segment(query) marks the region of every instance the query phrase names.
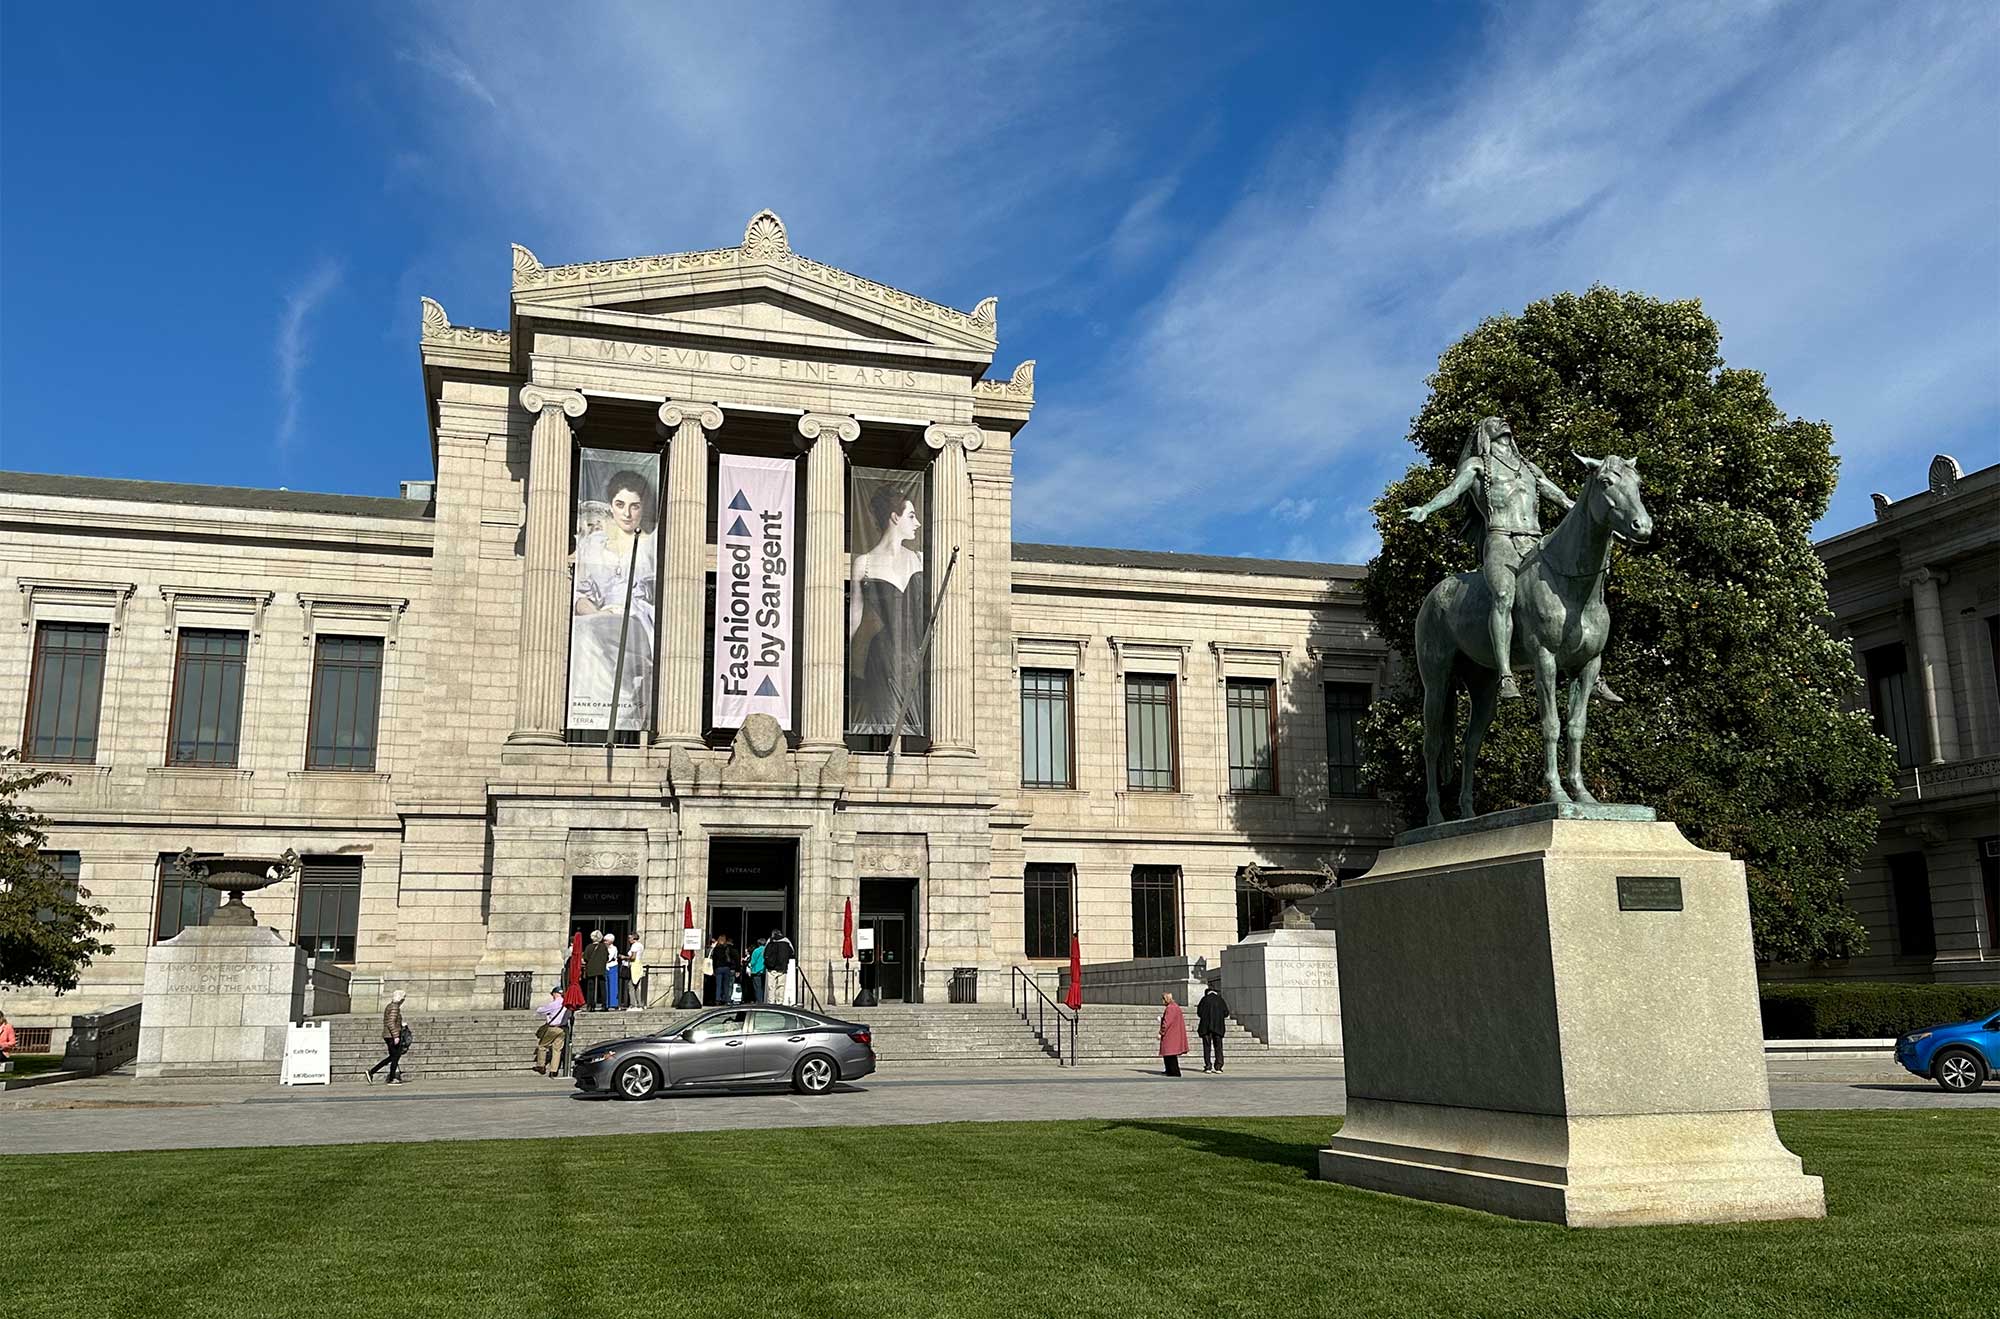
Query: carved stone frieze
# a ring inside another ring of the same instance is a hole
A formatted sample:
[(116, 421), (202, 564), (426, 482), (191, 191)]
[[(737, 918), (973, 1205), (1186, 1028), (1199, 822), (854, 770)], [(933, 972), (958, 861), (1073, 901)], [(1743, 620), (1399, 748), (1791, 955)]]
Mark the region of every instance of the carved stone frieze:
[(869, 878), (928, 878), (928, 854), (927, 841), (925, 835), (881, 834), (859, 834), (856, 841), (856, 875)]
[(748, 715), (733, 739), (723, 777), (726, 783), (787, 783), (793, 779), (792, 757), (783, 731), (774, 717), (761, 713)]
[(976, 395), (1018, 401), (1033, 401), (1036, 359), (1028, 359), (1017, 365), (1010, 377), (1006, 379), (985, 378), (974, 383), (973, 390)]
[(451, 324), (442, 304), (427, 296), (422, 296), (420, 300), (421, 310), (421, 339), (433, 342), (452, 342), (505, 348), (510, 342), (508, 332), (471, 326), (455, 326)]

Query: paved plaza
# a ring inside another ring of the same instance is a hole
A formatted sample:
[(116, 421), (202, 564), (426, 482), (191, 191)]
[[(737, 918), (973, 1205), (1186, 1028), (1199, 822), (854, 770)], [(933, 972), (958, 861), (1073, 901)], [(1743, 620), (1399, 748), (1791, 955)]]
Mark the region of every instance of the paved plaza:
[[(1129, 1067), (903, 1068), (885, 1071), (819, 1099), (770, 1090), (677, 1095), (637, 1104), (578, 1097), (567, 1082), (534, 1077), (417, 1082), (394, 1088), (348, 1084), (292, 1090), (267, 1083), (150, 1082), (115, 1076), (21, 1091), (0, 1101), (0, 1154), (481, 1139), (516, 1139), (745, 1128), (894, 1125), (977, 1121), (1337, 1114), (1344, 1112), (1343, 1076), (1339, 1064), (1284, 1061), (1174, 1079)], [(1889, 1065), (1831, 1061), (1784, 1063), (1772, 1069), (1772, 1101), (1777, 1109), (2000, 1108), (2000, 1090), (1952, 1096)]]

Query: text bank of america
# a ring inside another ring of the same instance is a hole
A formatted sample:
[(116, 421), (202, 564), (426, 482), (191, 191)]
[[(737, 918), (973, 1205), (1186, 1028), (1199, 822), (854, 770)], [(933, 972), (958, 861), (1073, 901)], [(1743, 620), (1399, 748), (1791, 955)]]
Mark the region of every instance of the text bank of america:
[(1216, 954), (1271, 915), (1245, 866), (1365, 868), (1394, 821), (1358, 784), (1355, 728), (1388, 658), (1360, 611), (1358, 567), (1013, 543), (1011, 471), (1035, 402), (1032, 362), (996, 374), (996, 304), (953, 310), (794, 254), (779, 218), (763, 212), (735, 247), (560, 267), (515, 248), (509, 329), (459, 327), (426, 298), (419, 340), (436, 475), (394, 499), (18, 474), (0, 477), (4, 593), (0, 677), (27, 761), (68, 776), (34, 793), (56, 862), (110, 909), (116, 947), (62, 1000), (10, 999), (11, 1013), (72, 1012), (136, 1001), (148, 946), (209, 915), (215, 899), (172, 866), (180, 851), (301, 855), (302, 876), (257, 896), (259, 919), (352, 971), (357, 1010), (391, 987), (430, 1007), (497, 1007), (508, 970), (553, 980), (574, 928), (639, 933), (658, 956), (679, 946), (684, 908), (704, 931), (744, 939), (783, 926), (815, 978), (841, 959), (844, 910), (874, 935), (884, 998), (941, 1000), (954, 968), (1056, 965), (1077, 931), (1087, 961)]

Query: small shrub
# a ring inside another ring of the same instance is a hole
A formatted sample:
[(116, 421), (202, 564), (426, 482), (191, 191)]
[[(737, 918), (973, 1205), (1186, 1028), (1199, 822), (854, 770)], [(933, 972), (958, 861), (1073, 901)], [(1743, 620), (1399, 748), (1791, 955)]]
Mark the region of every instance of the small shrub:
[(1929, 1026), (1971, 1019), (2000, 1010), (2000, 985), (1946, 985), (1857, 981), (1761, 985), (1762, 1028), (1767, 1039), (1857, 1039), (1894, 1037)]

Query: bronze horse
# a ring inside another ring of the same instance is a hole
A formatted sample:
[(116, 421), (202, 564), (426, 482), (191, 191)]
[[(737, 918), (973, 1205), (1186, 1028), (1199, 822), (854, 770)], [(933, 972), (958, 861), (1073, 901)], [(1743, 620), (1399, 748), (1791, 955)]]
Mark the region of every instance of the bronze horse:
[[(1581, 752), (1590, 695), (1597, 678), (1610, 620), (1602, 591), (1613, 537), (1640, 544), (1651, 538), (1653, 521), (1641, 498), (1636, 461), (1614, 455), (1598, 460), (1577, 456), (1592, 472), (1583, 492), (1555, 529), (1525, 558), (1517, 574), (1508, 669), (1533, 669), (1540, 708), (1545, 758), (1544, 777), (1550, 802), (1595, 804), (1581, 777)], [(1443, 822), (1438, 784), (1447, 738), (1455, 723), (1459, 685), (1471, 692), (1470, 719), (1463, 742), (1459, 815), (1472, 816), (1476, 754), (1496, 712), (1501, 673), (1486, 623), (1490, 591), (1480, 572), (1471, 570), (1442, 580), (1426, 595), (1416, 622), (1416, 657), (1424, 689), (1424, 750), (1428, 824)], [(1557, 707), (1557, 675), (1569, 675), (1567, 738), (1569, 792), (1558, 772), (1557, 742), (1563, 730)]]

